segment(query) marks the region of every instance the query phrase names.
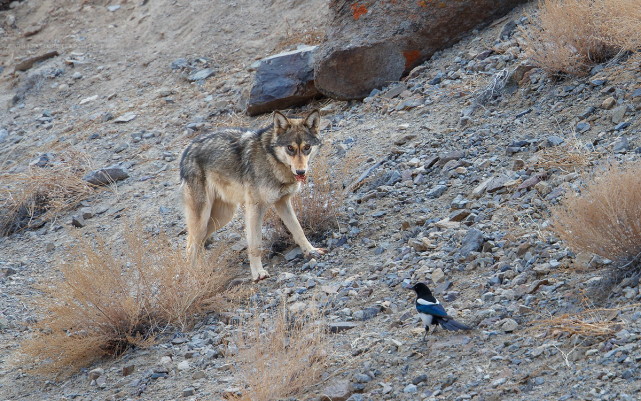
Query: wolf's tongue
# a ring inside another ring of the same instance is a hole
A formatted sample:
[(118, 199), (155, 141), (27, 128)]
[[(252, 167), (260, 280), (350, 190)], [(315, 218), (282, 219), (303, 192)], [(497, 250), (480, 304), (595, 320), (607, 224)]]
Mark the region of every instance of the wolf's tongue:
[(300, 182), (305, 183), (306, 181), (306, 175), (304, 174), (297, 174), (296, 176), (295, 174), (295, 179)]

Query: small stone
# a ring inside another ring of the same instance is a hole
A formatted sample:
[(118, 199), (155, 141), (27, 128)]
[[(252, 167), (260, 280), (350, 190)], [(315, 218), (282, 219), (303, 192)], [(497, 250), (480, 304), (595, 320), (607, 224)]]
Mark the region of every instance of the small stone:
[(345, 401), (349, 398), (352, 393), (352, 388), (350, 382), (346, 380), (342, 380), (331, 383), (321, 391), (320, 401)]
[(431, 275), (431, 278), (434, 283), (439, 283), (445, 280), (445, 275), (442, 269), (440, 268), (438, 268), (434, 270)]
[(122, 374), (123, 376), (127, 376), (131, 375), (134, 371), (135, 369), (135, 365), (128, 365), (122, 368)]
[(83, 177), (83, 180), (97, 186), (108, 185), (117, 181), (123, 180), (129, 177), (129, 175), (123, 167), (117, 165), (113, 165), (102, 169), (95, 170), (87, 174)]
[(333, 323), (329, 323), (328, 328), (330, 333), (337, 333), (351, 329), (357, 327), (357, 324), (352, 322), (331, 322)]
[(576, 128), (576, 132), (581, 133), (588, 131), (591, 127), (591, 125), (587, 122), (582, 121), (577, 124), (575, 130)]
[(111, 5), (107, 6), (108, 11), (113, 12), (114, 12), (120, 9), (122, 7), (119, 5)]
[(630, 123), (628, 122), (622, 122), (618, 124), (614, 127), (615, 132), (616, 131), (620, 131), (624, 129), (625, 129), (630, 126)]
[(404, 388), (403, 392), (406, 393), (412, 394), (418, 392), (418, 389), (416, 385), (414, 384), (409, 384)]
[(446, 192), (448, 188), (446, 185), (442, 185), (440, 184), (435, 186), (430, 190), (428, 192), (426, 195), (429, 198), (434, 199), (438, 198)]
[(182, 395), (183, 397), (187, 397), (191, 396), (195, 394), (195, 389), (192, 387), (188, 387), (184, 389), (183, 388)]
[(78, 215), (74, 215), (72, 218), (71, 223), (74, 227), (79, 228), (81, 228), (85, 226), (86, 224), (82, 216)]
[(369, 375), (361, 373), (359, 373), (354, 375), (354, 382), (359, 383), (367, 383), (371, 381), (372, 379)]
[(100, 368), (98, 368), (91, 370), (88, 374), (88, 378), (91, 380), (95, 380), (99, 378), (100, 376), (104, 375), (104, 369)]
[(284, 257), (286, 261), (291, 261), (299, 257), (303, 257), (303, 253), (300, 247), (297, 247), (293, 249), (285, 254)]
[(426, 374), (422, 374), (412, 379), (412, 384), (417, 385), (423, 382), (427, 381), (427, 376)]
[(611, 111), (611, 119), (612, 123), (617, 124), (623, 121), (625, 117), (626, 111), (627, 113), (627, 107), (626, 105), (622, 105), (615, 108)]
[(552, 135), (547, 138), (547, 142), (549, 146), (554, 147), (554, 146), (558, 146), (564, 143), (564, 139), (558, 136)]
[(185, 360), (178, 363), (177, 368), (179, 370), (188, 370), (190, 367), (189, 361)]
[(196, 372), (192, 375), (192, 379), (194, 380), (198, 380), (207, 378), (207, 374), (205, 373), (206, 372), (201, 370)]
[(476, 252), (480, 250), (483, 244), (484, 240), (484, 234), (480, 230), (472, 228), (468, 231), (466, 235), (463, 239), (459, 253), (462, 257), (466, 257), (472, 252)]
[(113, 120), (114, 123), (125, 123), (134, 120), (137, 116), (138, 115), (132, 112), (128, 112), (118, 117)]
[(613, 108), (616, 103), (616, 100), (612, 97), (608, 97), (602, 102), (601, 107), (602, 108), (606, 110), (609, 110)]
[(616, 153), (625, 153), (630, 150), (630, 145), (629, 141), (627, 137), (623, 136), (616, 141), (613, 147), (613, 151)]
[(189, 81), (201, 81), (206, 79), (214, 75), (215, 74), (215, 70), (211, 68), (207, 68), (198, 71), (190, 75), (188, 78)]
[(518, 327), (518, 324), (514, 319), (508, 318), (503, 320), (499, 323), (501, 330), (505, 331), (506, 332), (511, 332), (515, 331)]

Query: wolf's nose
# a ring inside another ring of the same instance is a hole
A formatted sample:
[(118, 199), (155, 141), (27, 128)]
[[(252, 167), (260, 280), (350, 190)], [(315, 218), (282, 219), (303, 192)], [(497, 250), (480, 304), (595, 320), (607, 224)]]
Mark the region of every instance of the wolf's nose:
[(306, 171), (307, 170), (296, 170), (296, 174), (299, 175), (305, 175)]

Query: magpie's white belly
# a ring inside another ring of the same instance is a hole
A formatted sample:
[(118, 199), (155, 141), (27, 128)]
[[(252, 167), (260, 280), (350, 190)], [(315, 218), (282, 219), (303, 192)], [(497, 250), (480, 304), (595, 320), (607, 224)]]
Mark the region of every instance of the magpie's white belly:
[(433, 319), (433, 316), (429, 314), (421, 313), (419, 313), (419, 315), (425, 326), (427, 326), (431, 324)]

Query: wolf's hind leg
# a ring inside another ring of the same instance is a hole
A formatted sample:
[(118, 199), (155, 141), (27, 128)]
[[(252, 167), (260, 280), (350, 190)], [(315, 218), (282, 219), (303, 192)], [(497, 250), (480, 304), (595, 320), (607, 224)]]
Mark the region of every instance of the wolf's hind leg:
[(205, 238), (206, 240), (214, 232), (218, 230), (230, 222), (233, 217), (235, 212), (237, 208), (237, 205), (230, 203), (225, 202), (219, 199), (214, 199), (212, 203), (211, 208), (210, 215), (208, 220)]
[(193, 265), (196, 261), (198, 256), (201, 254), (206, 236), (208, 223), (211, 210), (211, 201), (202, 192), (197, 196), (198, 191), (195, 191), (185, 184), (183, 193), (184, 197), (185, 211), (187, 230), (187, 249), (186, 247), (187, 256)]

